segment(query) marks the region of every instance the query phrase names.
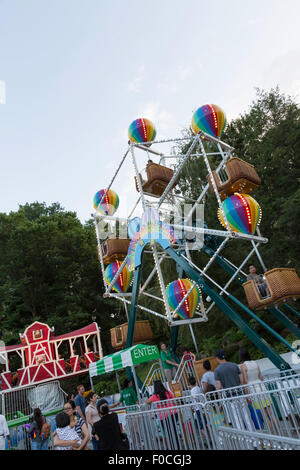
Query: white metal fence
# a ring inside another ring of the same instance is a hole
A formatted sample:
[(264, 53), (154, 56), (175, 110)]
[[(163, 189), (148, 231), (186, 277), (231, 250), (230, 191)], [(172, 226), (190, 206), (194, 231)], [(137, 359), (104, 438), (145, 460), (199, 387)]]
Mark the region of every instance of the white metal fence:
[[(245, 443), (247, 449), (261, 448), (259, 444), (259, 435), (263, 434), (274, 446), (278, 440), (272, 441), (272, 437), (281, 437), (294, 445), (294, 439), (300, 439), (300, 375), (271, 379), (262, 383), (252, 384), (200, 395), (196, 397), (186, 396), (177, 399), (154, 402), (150, 410), (146, 404), (139, 406), (132, 412), (127, 413), (126, 426), (132, 450), (164, 450), (171, 449), (178, 450), (223, 449), (228, 439), (233, 442), (233, 435), (240, 436), (246, 433), (249, 439)], [(228, 429), (225, 442), (224, 434), (219, 432)], [(230, 435), (229, 430), (237, 432)]]
[[(246, 385), (196, 396), (186, 395), (180, 398), (152, 403), (151, 408), (146, 403), (127, 409), (126, 422), (126, 429), (132, 450), (192, 450), (257, 449), (261, 450), (300, 449), (300, 375), (271, 378), (261, 383)], [(6, 393), (1, 394), (2, 409), (7, 417), (15, 418), (16, 410), (27, 416), (31, 416), (33, 404), (41, 404), (46, 391), (38, 387), (31, 387), (21, 391), (13, 397)], [(10, 428), (12, 444), (17, 449), (30, 449), (30, 441), (25, 431), (25, 425)], [(63, 403), (64, 393), (57, 382), (52, 384), (52, 390), (48, 390), (50, 401), (53, 405), (53, 395), (57, 396), (56, 400)], [(49, 439), (49, 449), (53, 448), (53, 440)], [(54, 426), (54, 417), (49, 417)], [(155, 367), (149, 377), (154, 376)]]
[(35, 386), (25, 387), (7, 391), (0, 392), (0, 413), (3, 414), (8, 422), (19, 418), (28, 417), (32, 415), (34, 407), (38, 407), (45, 413), (54, 409), (62, 408), (64, 404), (66, 393), (61, 389), (59, 381), (55, 381), (44, 384)]
[(288, 438), (280, 436), (267, 435), (262, 433), (256, 432), (255, 435), (253, 433), (246, 431), (242, 431), (221, 426), (218, 430), (219, 440), (222, 444), (222, 448), (225, 450), (247, 450), (251, 448), (259, 450), (300, 450), (300, 440), (293, 438)]
[(164, 372), (159, 363), (153, 363), (147, 375), (143, 385), (141, 389), (141, 394), (144, 398), (147, 394), (151, 395), (153, 393), (154, 383), (156, 380), (160, 380), (162, 383), (166, 383), (166, 378), (164, 374)]
[(209, 436), (206, 428), (202, 426), (195, 416), (193, 407), (189, 404), (178, 404), (175, 399), (167, 403), (164, 402), (164, 408), (159, 408), (157, 404), (152, 410), (144, 410), (127, 414), (126, 421), (127, 419), (126, 429), (131, 446), (131, 449), (138, 450), (189, 450), (210, 448)]
[(184, 360), (184, 358), (183, 357), (178, 368), (174, 379), (176, 383), (179, 383), (182, 392), (189, 389), (190, 385), (189, 380), (189, 378), (193, 376), (195, 379), (197, 384), (200, 385), (201, 382), (198, 375), (197, 369), (196, 369), (194, 361), (192, 359), (188, 360)]

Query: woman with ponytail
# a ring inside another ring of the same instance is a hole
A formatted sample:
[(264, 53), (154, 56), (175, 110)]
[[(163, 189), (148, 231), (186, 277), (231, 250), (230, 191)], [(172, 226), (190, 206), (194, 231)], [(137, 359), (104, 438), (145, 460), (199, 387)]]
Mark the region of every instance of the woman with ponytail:
[(124, 438), (122, 435), (120, 426), (117, 414), (113, 412), (110, 412), (109, 406), (105, 400), (100, 400), (97, 404), (98, 413), (99, 413), (100, 420), (94, 423), (92, 434), (95, 435), (99, 442), (99, 450), (124, 450)]

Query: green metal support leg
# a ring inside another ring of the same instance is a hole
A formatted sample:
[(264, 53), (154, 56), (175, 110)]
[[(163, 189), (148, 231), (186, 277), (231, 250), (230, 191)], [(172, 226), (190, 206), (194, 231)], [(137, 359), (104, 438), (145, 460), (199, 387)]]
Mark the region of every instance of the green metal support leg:
[[(297, 337), (300, 338), (300, 330), (289, 318), (285, 316), (283, 312), (280, 311), (278, 307), (274, 307), (267, 310), (274, 316), (287, 328)], [(228, 273), (232, 276), (236, 272), (233, 268), (223, 257), (219, 255), (214, 259), (219, 265), (221, 267)], [(235, 279), (241, 286), (247, 280), (243, 274), (238, 273)], [(286, 309), (300, 318), (300, 314), (290, 306), (287, 304), (282, 304)], [(213, 249), (204, 245), (202, 249), (204, 251), (210, 256), (213, 256), (215, 252)]]
[(297, 337), (300, 338), (300, 328), (294, 323), (282, 312), (277, 308), (272, 308), (267, 310), (270, 312), (284, 325)]
[(215, 303), (239, 328), (274, 364), (280, 370), (290, 370), (291, 368), (289, 364), (281, 358), (281, 356), (274, 351), (248, 324), (214, 289), (210, 287), (198, 273), (179, 255), (171, 248), (167, 248), (166, 251), (172, 257), (176, 263), (180, 264), (191, 279), (198, 283), (199, 286)]
[(141, 275), (141, 265), (137, 267), (136, 268), (134, 272), (134, 278), (132, 292), (132, 296), (131, 300), (129, 316), (128, 329), (126, 343), (126, 348), (130, 348), (133, 344), (136, 319), (136, 310), (138, 299), (140, 285)]
[(293, 347), (280, 335), (272, 328), (268, 325), (255, 314), (247, 307), (241, 302), (233, 296), (232, 295), (228, 295), (229, 298), (241, 308), (254, 319), (262, 326), (287, 347), (291, 350), (295, 351)]
[(283, 307), (284, 309), (290, 313), (294, 314), (295, 316), (296, 314), (296, 317), (300, 318), (300, 313), (298, 312), (292, 307), (289, 304), (285, 303), (284, 302)]
[(180, 362), (176, 352), (177, 347), (178, 335), (179, 331), (179, 327), (178, 326), (174, 326), (173, 328), (172, 326), (171, 343), (171, 349), (175, 359)]
[[(130, 307), (127, 336), (126, 341), (126, 348), (133, 346), (136, 318), (136, 310), (138, 299), (140, 285), (141, 275), (141, 265), (135, 269), (134, 275), (134, 279), (132, 293), (132, 297)], [(135, 384), (134, 377), (129, 366), (126, 371), (128, 378), (132, 381), (133, 387)], [(137, 375), (136, 376), (137, 382), (140, 390), (143, 384)]]

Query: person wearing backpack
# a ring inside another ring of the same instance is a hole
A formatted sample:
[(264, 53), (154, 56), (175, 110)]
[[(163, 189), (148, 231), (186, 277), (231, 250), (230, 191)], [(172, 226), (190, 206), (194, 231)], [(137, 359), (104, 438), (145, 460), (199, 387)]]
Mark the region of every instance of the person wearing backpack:
[(31, 450), (48, 450), (48, 446), (49, 438), (51, 431), (51, 427), (44, 416), (39, 408), (34, 409), (32, 424), (25, 428), (27, 433), (28, 433), (31, 440)]

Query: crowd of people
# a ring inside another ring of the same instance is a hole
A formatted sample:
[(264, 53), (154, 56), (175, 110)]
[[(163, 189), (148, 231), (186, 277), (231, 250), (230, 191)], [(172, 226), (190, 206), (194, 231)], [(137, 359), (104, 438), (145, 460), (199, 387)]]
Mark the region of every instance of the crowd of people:
[[(108, 450), (112, 449), (117, 450), (122, 450), (128, 448), (128, 441), (125, 433), (123, 432), (116, 413), (111, 412), (107, 400), (103, 399), (99, 399), (95, 393), (91, 391), (85, 397), (85, 389), (83, 385), (77, 386), (77, 396), (72, 395), (64, 405), (63, 410), (55, 416), (56, 429), (51, 434), (51, 427), (39, 408), (34, 409), (33, 416), (31, 424), (26, 426), (26, 432), (30, 438), (31, 446), (31, 450), (48, 450), (49, 439), (52, 434), (54, 450)], [(0, 420), (0, 432), (2, 425), (4, 436), (9, 436), (7, 424), (3, 416), (4, 421)], [(0, 447), (2, 442), (0, 438)]]
[[(119, 400), (111, 405), (104, 399), (99, 400), (96, 394), (91, 391), (86, 397), (84, 385), (78, 385), (76, 396), (72, 395), (65, 404), (62, 412), (56, 415), (56, 430), (52, 433), (54, 448), (58, 450), (85, 450), (90, 448), (94, 450), (107, 449), (119, 450), (128, 447), (128, 441), (118, 420), (118, 415), (111, 410), (122, 404), (129, 408), (139, 403), (137, 394), (129, 379), (125, 378)], [(160, 342), (160, 354), (165, 377), (167, 382), (167, 389), (159, 379), (154, 384), (154, 393), (145, 401), (149, 405), (155, 403), (157, 408), (165, 407), (167, 402), (175, 397), (172, 392), (172, 386), (180, 364), (186, 362), (186, 371), (188, 375), (191, 395), (195, 397), (200, 394), (215, 391), (217, 396), (218, 390), (229, 389), (249, 384), (254, 386), (258, 383), (261, 391), (262, 377), (261, 372), (256, 362), (251, 360), (249, 353), (244, 349), (240, 349), (240, 366), (226, 360), (224, 351), (218, 350), (215, 355), (218, 365), (213, 372), (209, 359), (202, 363), (204, 371), (201, 378), (201, 383), (197, 383), (192, 365), (197, 357), (187, 348), (183, 348), (181, 361), (172, 352), (164, 342)], [(30, 438), (32, 450), (47, 450), (51, 433), (51, 427), (39, 408), (34, 409), (32, 422), (26, 426), (26, 431)], [(262, 275), (257, 275), (255, 265), (249, 265), (249, 272), (247, 279), (254, 280), (262, 296), (269, 295), (268, 287)], [(0, 450), (5, 448), (5, 440), (7, 437), (9, 443), (9, 430), (4, 416), (0, 414)], [(176, 431), (176, 413), (170, 412), (166, 423), (161, 412), (160, 416), (162, 429), (167, 426)], [(195, 399), (195, 413), (202, 433), (205, 423)], [(267, 410), (270, 404), (267, 399), (263, 404), (269, 423), (270, 429), (272, 429), (272, 419)]]
[[(239, 352), (240, 360), (240, 365), (227, 361), (223, 350), (218, 350), (215, 355), (218, 365), (213, 372), (211, 369), (211, 364), (209, 360), (205, 360), (202, 364), (204, 371), (201, 380), (201, 389), (199, 386), (200, 393), (205, 393), (213, 391), (235, 387), (248, 384), (261, 383), (263, 379), (260, 369), (256, 361), (251, 360), (249, 352), (245, 348), (241, 348)], [(177, 368), (180, 366), (180, 362), (174, 358), (171, 349), (167, 347), (165, 343), (160, 343), (161, 354), (161, 358), (165, 375), (170, 389), (172, 388), (172, 383), (176, 377)], [(191, 376), (194, 372), (192, 364), (195, 360), (195, 355), (186, 348), (184, 348), (181, 362), (188, 361), (187, 373)]]
[[(39, 408), (34, 409), (33, 418), (30, 424), (26, 426), (26, 431), (30, 439), (32, 450), (47, 450), (52, 435), (54, 450), (120, 450), (129, 448), (128, 440), (119, 422), (117, 413), (111, 410), (119, 406), (132, 407), (139, 403), (137, 394), (129, 379), (125, 379), (122, 384), (122, 388), (119, 399), (111, 405), (103, 398), (99, 399), (97, 395), (92, 391), (87, 394), (83, 385), (78, 385), (76, 396), (71, 395), (65, 404), (62, 411), (56, 415), (56, 428), (54, 432)], [(202, 412), (197, 396), (213, 392), (214, 399), (220, 397), (219, 390), (231, 397), (233, 393), (244, 393), (239, 390), (240, 385), (248, 386), (257, 391), (264, 390), (263, 380), (261, 371), (256, 361), (251, 360), (249, 353), (244, 347), (239, 350), (240, 365), (227, 361), (223, 350), (219, 350), (214, 354), (218, 365), (212, 370), (211, 362), (207, 359), (202, 362), (203, 371), (200, 382), (195, 377), (195, 369), (193, 365), (197, 357), (187, 347), (183, 348), (181, 362), (177, 357), (163, 341), (160, 345), (161, 360), (166, 379), (165, 385), (160, 379), (155, 381), (152, 395), (144, 401), (149, 406), (154, 404), (160, 418), (160, 428), (165, 435), (168, 428), (174, 436), (173, 442), (174, 448), (178, 448), (177, 423), (178, 417), (175, 409), (169, 410), (167, 414), (159, 411), (172, 406), (173, 395), (172, 388), (179, 366), (185, 363), (190, 389), (190, 393), (194, 400), (193, 411), (201, 433), (209, 437), (206, 420)], [(0, 449), (5, 448), (5, 438), (9, 438), (9, 430), (4, 416), (0, 414)], [(273, 428), (272, 415), (269, 411), (270, 403), (266, 398), (262, 404), (264, 408), (264, 414), (267, 418), (270, 430)], [(231, 410), (234, 416), (235, 410)]]
[[(99, 399), (97, 395), (91, 391), (85, 397), (85, 389), (83, 385), (77, 386), (77, 396), (71, 395), (64, 405), (63, 410), (55, 416), (55, 431), (51, 432), (51, 425), (38, 407), (34, 408), (31, 422), (25, 426), (25, 431), (29, 437), (31, 450), (48, 450), (50, 437), (52, 437), (54, 450), (124, 450), (129, 449), (128, 439), (119, 422), (117, 413), (111, 411), (107, 400), (103, 398)], [(123, 401), (125, 405), (138, 402), (136, 394), (134, 390), (130, 388), (132, 382), (125, 380), (123, 392), (118, 403), (114, 404), (116, 406)], [(10, 435), (9, 430), (5, 416), (0, 414), (0, 450), (5, 450), (5, 440), (10, 448)]]
[[(50, 436), (52, 435), (54, 448), (58, 450), (120, 450), (129, 448), (128, 440), (119, 422), (117, 413), (111, 410), (121, 405), (131, 407), (139, 403), (136, 391), (129, 379), (124, 379), (119, 399), (111, 405), (104, 399), (99, 399), (95, 393), (91, 391), (86, 396), (84, 385), (78, 385), (76, 396), (72, 395), (64, 405), (63, 411), (57, 414), (55, 432), (51, 433), (51, 427), (39, 408), (35, 408), (31, 423), (25, 427), (30, 440), (32, 450), (47, 450)], [(160, 342), (160, 357), (166, 381), (165, 386), (161, 380), (155, 380), (153, 394), (144, 402), (148, 405), (154, 404), (158, 410), (171, 406), (170, 400), (173, 400), (172, 386), (176, 378), (179, 367), (185, 363), (185, 370), (188, 376), (191, 397), (194, 397), (194, 413), (201, 433), (207, 432), (205, 416), (201, 412), (201, 407), (197, 399), (198, 395), (214, 392), (214, 398), (220, 397), (219, 391), (222, 390), (223, 396), (230, 396), (234, 393), (244, 393), (237, 387), (251, 385), (252, 390), (264, 391), (263, 378), (258, 364), (250, 358), (249, 352), (245, 348), (240, 348), (240, 365), (227, 361), (223, 350), (219, 350), (214, 354), (218, 364), (213, 371), (209, 359), (204, 360), (202, 364), (204, 370), (200, 383), (196, 381), (194, 364), (196, 357), (188, 348), (183, 347), (181, 361), (164, 342)], [(159, 411), (161, 429), (165, 434), (168, 427), (175, 437), (174, 442), (178, 446), (178, 440), (176, 423), (178, 418), (176, 411), (169, 410), (167, 414)], [(262, 276), (256, 274), (255, 265), (249, 265), (249, 272), (248, 279), (254, 280), (262, 296), (269, 295), (268, 287)], [(9, 430), (4, 416), (0, 414), (0, 450), (5, 448), (5, 439), (10, 446)], [(262, 404), (271, 432), (274, 427), (269, 400), (265, 399)], [(259, 407), (254, 403), (255, 409)], [(231, 410), (234, 416), (235, 410)]]
[[(121, 405), (131, 407), (139, 403), (137, 394), (129, 379), (124, 379), (120, 398), (110, 406), (105, 399), (99, 399), (95, 393), (91, 391), (86, 395), (84, 385), (78, 385), (76, 396), (72, 395), (64, 405), (63, 411), (56, 415), (56, 429), (52, 434), (51, 427), (39, 408), (35, 408), (31, 424), (26, 426), (26, 431), (30, 438), (31, 450), (47, 450), (51, 433), (55, 450), (121, 450), (128, 447), (128, 439), (123, 432), (116, 413), (111, 410)], [(195, 376), (190, 371), (194, 370), (191, 365), (196, 359), (195, 354), (183, 347), (181, 364), (187, 361), (190, 392), (195, 401), (194, 411), (198, 422), (200, 431), (204, 434), (205, 420), (197, 403), (197, 395), (215, 391), (217, 396), (219, 390), (228, 389), (232, 394), (232, 389), (241, 385), (262, 386), (262, 376), (258, 364), (250, 358), (249, 352), (243, 347), (240, 351), (240, 365), (227, 361), (223, 350), (218, 350), (215, 355), (218, 365), (213, 372), (210, 360), (204, 360), (202, 364), (204, 371), (201, 378), (201, 383), (197, 383)], [(170, 401), (175, 398), (171, 388), (179, 366), (179, 361), (165, 343), (161, 343), (160, 347), (162, 363), (167, 381), (166, 386), (159, 380), (155, 380), (153, 394), (146, 400), (146, 404), (151, 405), (155, 403), (157, 409), (171, 406)], [(166, 428), (171, 429), (175, 437), (174, 443), (177, 439), (176, 427), (177, 413), (170, 411), (166, 420), (163, 413), (159, 412), (161, 427), (164, 433)], [(9, 437), (9, 431), (4, 416), (0, 415), (0, 449), (4, 447), (5, 437)], [(272, 417), (267, 412), (269, 404), (267, 400), (263, 404), (272, 430)]]

